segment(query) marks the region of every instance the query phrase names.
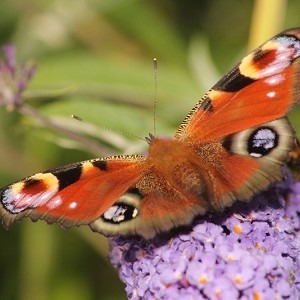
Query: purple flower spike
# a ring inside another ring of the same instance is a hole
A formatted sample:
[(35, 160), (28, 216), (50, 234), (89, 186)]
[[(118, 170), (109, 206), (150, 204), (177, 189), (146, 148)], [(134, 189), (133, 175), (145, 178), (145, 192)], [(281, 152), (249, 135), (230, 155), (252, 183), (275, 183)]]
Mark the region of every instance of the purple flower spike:
[(175, 233), (161, 234), (149, 242), (137, 237), (123, 238), (119, 237), (110, 239), (111, 247), (110, 258), (114, 266), (119, 269), (119, 273), (122, 280), (126, 285), (126, 291), (129, 299), (232, 299), (252, 299), (256, 300), (265, 299), (300, 299), (300, 182), (294, 182), (289, 178), (286, 182), (271, 186), (269, 190), (257, 196), (249, 203), (237, 203), (222, 215), (209, 215), (196, 219), (191, 230), (179, 229)]
[(16, 49), (14, 45), (8, 44), (2, 47), (4, 57), (0, 61), (0, 105), (5, 105), (10, 110), (14, 109), (17, 105), (21, 104), (22, 100), (21, 94), (26, 88), (28, 84), (35, 72), (36, 68), (27, 64), (25, 64), (18, 66), (16, 62)]
[(7, 68), (10, 72), (11, 74), (15, 74), (16, 70), (16, 49), (14, 45), (10, 44), (5, 44), (2, 49), (3, 51), (6, 64)]

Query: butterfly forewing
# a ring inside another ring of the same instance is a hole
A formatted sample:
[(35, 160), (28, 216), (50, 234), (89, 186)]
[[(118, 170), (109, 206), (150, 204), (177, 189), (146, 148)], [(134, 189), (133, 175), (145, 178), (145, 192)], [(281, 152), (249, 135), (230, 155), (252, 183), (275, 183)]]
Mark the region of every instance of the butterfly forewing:
[(247, 56), (232, 70), (213, 87), (200, 101), (186, 118), (179, 128), (174, 137), (181, 140), (188, 138), (204, 141), (215, 140), (242, 130), (268, 122), (283, 116), (293, 108), (300, 100), (300, 63), (299, 59), (300, 55), (300, 34), (299, 29), (294, 29), (283, 32), (271, 39)]
[(94, 220), (102, 214), (117, 201), (119, 197), (138, 181), (142, 173), (144, 166), (144, 156), (124, 156), (120, 157), (110, 158), (87, 161), (70, 165), (36, 174), (17, 183), (11, 185), (1, 190), (1, 213), (7, 226), (16, 219), (20, 219), (24, 216), (28, 216), (34, 219), (44, 219), (50, 223), (54, 222), (58, 222), (66, 227), (73, 225), (87, 224)]

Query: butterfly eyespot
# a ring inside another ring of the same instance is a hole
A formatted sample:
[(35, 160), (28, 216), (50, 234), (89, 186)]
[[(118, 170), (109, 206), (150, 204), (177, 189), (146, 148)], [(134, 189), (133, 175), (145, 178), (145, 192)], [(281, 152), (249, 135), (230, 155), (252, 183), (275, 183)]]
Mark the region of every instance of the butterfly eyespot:
[(102, 216), (103, 220), (106, 222), (114, 224), (118, 224), (127, 221), (134, 219), (138, 214), (138, 212), (137, 208), (132, 205), (128, 204), (120, 203), (116, 203), (116, 204), (110, 207)]
[(90, 224), (91, 229), (96, 232), (99, 232), (106, 235), (113, 235), (118, 234), (121, 232), (126, 235), (136, 230), (136, 223), (140, 221), (141, 216), (140, 211), (140, 207), (141, 201), (144, 196), (137, 187), (131, 187), (110, 207), (99, 217), (95, 221)]
[(262, 126), (253, 127), (229, 136), (222, 141), (222, 145), (230, 155), (238, 154), (244, 156), (249, 156), (255, 159), (263, 159), (269, 162), (275, 160), (280, 164), (287, 159), (287, 155), (290, 150), (293, 149), (294, 141), (293, 131), (287, 118), (282, 118), (266, 123)]
[(265, 127), (261, 127), (257, 129), (250, 135), (248, 142), (248, 152), (250, 156), (257, 157), (261, 157), (268, 154), (271, 151), (278, 146), (278, 141), (279, 137), (276, 131), (271, 128)]
[(106, 223), (114, 224), (114, 225), (129, 221), (137, 217), (139, 213), (140, 202), (143, 197), (140, 191), (137, 187), (131, 187), (126, 193), (122, 195), (116, 203), (109, 208), (102, 214), (101, 219)]

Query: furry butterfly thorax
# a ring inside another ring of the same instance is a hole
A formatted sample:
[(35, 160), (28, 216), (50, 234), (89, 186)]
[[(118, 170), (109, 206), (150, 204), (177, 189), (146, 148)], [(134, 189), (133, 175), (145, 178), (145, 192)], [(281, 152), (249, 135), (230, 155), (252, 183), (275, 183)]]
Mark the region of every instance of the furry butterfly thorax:
[(220, 212), (237, 201), (250, 201), (254, 195), (264, 190), (272, 183), (283, 179), (282, 166), (288, 159), (288, 154), (295, 146), (295, 132), (286, 116), (300, 101), (300, 27), (282, 32), (269, 40), (248, 55), (217, 83), (194, 107), (180, 125), (172, 139), (165, 139), (152, 136), (148, 138), (149, 150), (147, 155), (126, 155), (105, 157), (72, 164), (38, 173), (1, 189), (0, 194), (0, 214), (6, 227), (25, 216), (35, 220), (42, 219), (50, 223), (58, 222), (64, 227), (88, 225), (95, 231), (108, 235), (123, 235), (138, 234), (147, 239), (154, 237), (157, 233), (167, 231), (178, 226), (190, 224), (196, 216), (203, 215), (209, 211)]

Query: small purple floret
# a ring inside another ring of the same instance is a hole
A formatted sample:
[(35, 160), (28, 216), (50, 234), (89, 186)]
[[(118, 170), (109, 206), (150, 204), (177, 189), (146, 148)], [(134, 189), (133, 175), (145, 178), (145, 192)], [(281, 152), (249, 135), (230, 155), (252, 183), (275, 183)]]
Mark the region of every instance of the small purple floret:
[(163, 234), (150, 241), (146, 241), (139, 237), (121, 238), (110, 238), (111, 247), (110, 258), (114, 266), (119, 269), (120, 278), (126, 285), (126, 292), (129, 299), (246, 299), (300, 299), (300, 182), (293, 182), (290, 177), (286, 182), (271, 186), (269, 190), (257, 196), (249, 203), (237, 203), (222, 215), (209, 215), (196, 219), (190, 231), (186, 229), (179, 230), (175, 233)]
[(26, 88), (29, 82), (33, 76), (35, 72), (36, 68), (33, 66), (27, 64), (23, 64), (18, 66), (16, 62), (16, 48), (14, 45), (9, 44), (2, 46), (3, 55), (3, 59), (0, 60), (0, 105), (4, 105), (8, 107), (8, 109), (13, 109), (18, 105), (22, 103), (22, 93)]

